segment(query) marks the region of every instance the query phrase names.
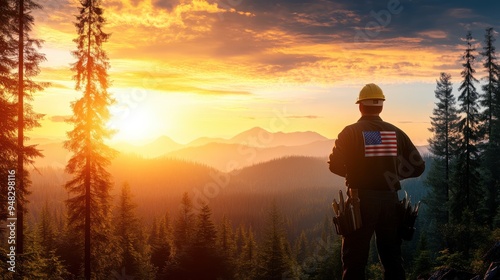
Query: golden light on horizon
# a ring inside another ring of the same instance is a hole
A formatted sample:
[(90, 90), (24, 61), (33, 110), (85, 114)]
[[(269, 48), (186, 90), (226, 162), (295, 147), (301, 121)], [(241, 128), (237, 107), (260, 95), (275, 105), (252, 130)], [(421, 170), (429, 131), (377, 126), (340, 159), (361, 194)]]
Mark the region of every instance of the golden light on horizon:
[[(256, 126), (265, 128), (275, 116), (273, 112), (285, 108), (291, 116), (285, 131), (315, 130), (333, 139), (344, 124), (356, 119), (357, 111), (349, 106), (362, 85), (372, 82), (380, 84), (399, 101), (391, 103), (398, 112), (412, 113), (408, 118), (417, 121), (405, 124), (419, 140), (430, 137), (426, 126), (432, 110), (435, 82), (441, 71), (452, 73), (454, 83), (460, 80), (460, 59), (463, 48), (456, 33), (450, 33), (445, 25), (411, 32), (403, 28), (398, 32), (397, 19), (366, 40), (356, 41), (356, 31), (375, 19), (372, 15), (349, 9), (341, 3), (325, 3), (320, 10), (311, 9), (282, 16), (266, 13), (243, 1), (236, 6), (201, 0), (189, 0), (164, 5), (158, 1), (111, 0), (103, 3), (107, 23), (104, 30), (112, 35), (104, 47), (110, 59), (110, 92), (115, 96), (126, 95), (130, 102), (130, 91), (146, 92), (145, 99), (128, 106), (126, 116), (114, 114), (111, 123), (117, 131), (113, 141), (142, 142), (165, 134), (181, 142), (188, 142), (198, 137), (227, 137)], [(62, 124), (51, 120), (70, 114), (64, 109), (78, 94), (74, 89), (73, 73), (69, 69), (74, 60), (70, 53), (76, 47), (73, 41), (75, 37), (74, 14), (77, 10), (75, 1), (52, 6), (47, 2), (52, 11), (39, 11), (34, 33), (45, 41), (42, 51), (48, 55), (40, 77), (53, 82), (53, 87), (43, 92), (57, 95), (58, 101), (41, 95), (34, 102), (34, 110), (47, 115), (46, 128), (36, 129), (36, 135), (53, 134), (57, 126), (60, 130), (58, 137), (65, 137)], [(332, 17), (322, 18), (324, 9), (332, 11)], [(288, 10), (272, 6), (285, 15)], [(409, 96), (414, 102), (406, 102)], [(332, 126), (332, 120), (340, 123)], [(393, 116), (389, 109), (386, 115)]]
[(136, 143), (140, 143), (157, 137), (156, 132), (158, 131), (157, 124), (157, 117), (154, 116), (152, 111), (147, 108), (137, 108), (133, 109), (125, 108), (112, 110), (112, 117), (108, 124), (110, 128), (116, 131), (116, 132), (112, 139), (116, 141), (120, 141), (127, 142), (132, 144)]

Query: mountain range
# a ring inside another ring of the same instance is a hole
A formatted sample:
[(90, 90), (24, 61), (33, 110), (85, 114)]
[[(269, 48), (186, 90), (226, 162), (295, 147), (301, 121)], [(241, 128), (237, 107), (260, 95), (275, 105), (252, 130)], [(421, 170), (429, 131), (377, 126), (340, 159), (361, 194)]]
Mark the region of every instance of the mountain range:
[[(146, 223), (151, 223), (154, 217), (168, 213), (177, 215), (183, 193), (188, 193), (193, 201), (193, 205), (197, 209), (204, 203), (209, 203), (216, 220), (226, 216), (236, 225), (243, 223), (256, 228), (263, 227), (265, 222), (262, 218), (273, 201), (277, 201), (293, 227), (292, 238), (298, 237), (303, 229), (319, 229), (325, 218), (331, 211), (331, 201), (340, 189), (344, 189), (344, 179), (331, 173), (328, 169), (327, 158), (334, 141), (312, 132), (288, 133), (270, 133), (260, 129), (253, 129), (240, 134), (230, 139), (213, 139), (209, 141), (205, 138), (185, 145), (178, 144), (165, 137), (130, 152), (123, 152), (113, 159), (108, 169), (113, 181), (112, 197), (117, 198), (123, 185), (128, 184), (138, 206), (138, 212)], [(70, 154), (64, 149), (61, 142), (46, 141), (39, 145), (46, 157), (37, 161), (38, 170), (30, 172), (30, 178), (32, 182), (29, 213), (34, 221), (38, 218), (43, 207), (47, 202), (58, 214), (58, 221), (63, 224), (64, 202), (71, 196), (63, 186), (72, 176), (63, 171)], [(153, 157), (145, 157), (138, 154), (144, 150), (161, 156)], [(292, 145), (285, 145), (287, 137), (290, 137)]]
[[(222, 171), (228, 171), (287, 156), (305, 156), (327, 159), (335, 141), (312, 131), (298, 132), (270, 132), (258, 126), (240, 133), (229, 139), (203, 137), (186, 144), (181, 144), (164, 135), (146, 145), (136, 146), (126, 143), (115, 144), (111, 146), (123, 154), (133, 154), (147, 158), (165, 157), (191, 161), (207, 165)], [(36, 159), (35, 166), (40, 167), (45, 166), (64, 167), (72, 154), (63, 147), (62, 141), (51, 141), (47, 139), (33, 139), (32, 143), (40, 143), (38, 147), (45, 157)], [(427, 152), (427, 147), (420, 147), (421, 152)]]

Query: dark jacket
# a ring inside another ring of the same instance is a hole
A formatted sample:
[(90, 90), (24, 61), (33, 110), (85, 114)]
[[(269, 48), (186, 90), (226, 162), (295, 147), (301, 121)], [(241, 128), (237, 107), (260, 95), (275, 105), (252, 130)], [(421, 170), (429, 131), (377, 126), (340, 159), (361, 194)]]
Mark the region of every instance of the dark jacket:
[(339, 134), (329, 158), (329, 170), (334, 173), (346, 178), (346, 187), (361, 189), (381, 190), (396, 191), (400, 189), (400, 180), (421, 175), (425, 168), (425, 162), (407, 135), (401, 130), (392, 124), (385, 122), (378, 116), (363, 116), (355, 123), (348, 126)]

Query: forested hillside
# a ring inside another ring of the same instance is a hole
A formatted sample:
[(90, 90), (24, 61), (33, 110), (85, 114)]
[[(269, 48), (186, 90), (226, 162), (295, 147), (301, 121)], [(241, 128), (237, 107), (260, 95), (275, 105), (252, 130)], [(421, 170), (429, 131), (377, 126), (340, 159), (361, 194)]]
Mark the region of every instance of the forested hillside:
[[(322, 219), (329, 209), (329, 204), (337, 190), (344, 187), (343, 179), (330, 173), (325, 160), (306, 157), (288, 157), (271, 161), (226, 173), (210, 167), (190, 162), (166, 158), (146, 159), (136, 156), (121, 155), (114, 160), (110, 170), (114, 178), (115, 186), (112, 191), (116, 198), (123, 183), (128, 184), (138, 205), (138, 213), (149, 224), (154, 217), (168, 212), (175, 213), (183, 193), (187, 192), (192, 198), (196, 206), (205, 201), (213, 210), (215, 217), (219, 218), (225, 215), (238, 223), (242, 221), (257, 222), (261, 219), (262, 212), (273, 198), (288, 210), (287, 214), (298, 219), (297, 214), (312, 211)], [(67, 194), (61, 186), (68, 176), (60, 169), (46, 167), (32, 173), (33, 187), (31, 215), (36, 217), (47, 200), (52, 207), (62, 210)]]
[[(334, 232), (331, 221), (332, 216), (331, 201), (337, 194), (339, 189), (345, 190), (343, 179), (331, 173), (325, 160), (311, 157), (284, 157), (226, 173), (210, 167), (190, 162), (165, 158), (147, 159), (130, 155), (121, 155), (113, 161), (110, 169), (115, 182), (112, 192), (115, 212), (119, 211), (123, 185), (127, 186), (131, 201), (137, 206), (133, 210), (145, 239), (152, 240), (151, 232), (162, 231), (157, 238), (166, 240), (163, 248), (174, 248), (174, 233), (179, 213), (183, 207), (183, 195), (187, 195), (193, 215), (209, 209), (211, 213), (210, 219), (218, 230), (217, 238), (221, 232), (219, 228), (226, 224), (235, 244), (234, 251), (241, 253), (244, 247), (239, 237), (251, 234), (257, 249), (266, 242), (270, 208), (275, 207), (281, 218), (276, 221), (282, 224), (284, 249), (288, 250), (289, 273), (322, 273), (324, 277), (340, 273), (339, 266), (329, 262), (340, 257), (339, 244), (334, 241), (339, 239)], [(33, 188), (29, 214), (30, 228), (37, 230), (47, 214), (51, 216), (51, 226), (56, 232), (65, 230), (65, 213), (64, 202), (68, 197), (61, 185), (66, 179), (68, 175), (61, 170), (48, 167), (32, 172)], [(425, 175), (419, 178), (403, 181), (403, 189), (407, 191), (414, 202), (425, 196)], [(425, 231), (427, 213), (418, 218), (416, 239), (404, 246), (408, 267), (411, 269), (420, 232)], [(168, 259), (168, 250), (162, 254), (153, 251), (149, 252), (158, 266), (158, 258)], [(238, 263), (226, 264), (220, 266), (237, 269)], [(370, 260), (377, 267), (377, 258)], [(148, 243), (140, 246), (158, 246)], [(432, 160), (428, 157), (427, 163), (432, 165)], [(164, 232), (170, 227), (170, 235)], [(159, 223), (165, 223), (162, 230)]]

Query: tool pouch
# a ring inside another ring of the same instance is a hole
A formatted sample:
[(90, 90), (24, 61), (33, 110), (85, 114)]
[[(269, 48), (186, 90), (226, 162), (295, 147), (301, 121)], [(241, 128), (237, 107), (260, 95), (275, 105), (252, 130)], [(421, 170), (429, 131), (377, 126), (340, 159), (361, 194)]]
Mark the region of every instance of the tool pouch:
[(362, 226), (359, 199), (356, 192), (355, 196), (351, 193), (350, 197), (344, 203), (343, 198), (341, 191), (339, 193), (340, 205), (334, 200), (333, 204), (334, 214), (333, 221), (337, 234), (344, 236), (349, 235), (354, 232)]
[(411, 203), (407, 203), (403, 200), (398, 206), (398, 210), (400, 215), (400, 222), (398, 230), (399, 236), (404, 240), (409, 241), (413, 239), (414, 233), (416, 229), (415, 226), (416, 219), (418, 216), (418, 212), (413, 207), (412, 209)]
[(416, 216), (410, 216), (403, 219), (403, 220), (400, 225), (399, 230), (398, 228), (399, 236), (404, 240), (405, 240), (409, 241), (413, 239), (413, 236), (416, 229), (414, 226), (416, 220)]
[(346, 236), (350, 234), (356, 230), (355, 225), (354, 225), (351, 212), (349, 210), (345, 212), (336, 216), (334, 214), (333, 221), (337, 234), (340, 235)]

